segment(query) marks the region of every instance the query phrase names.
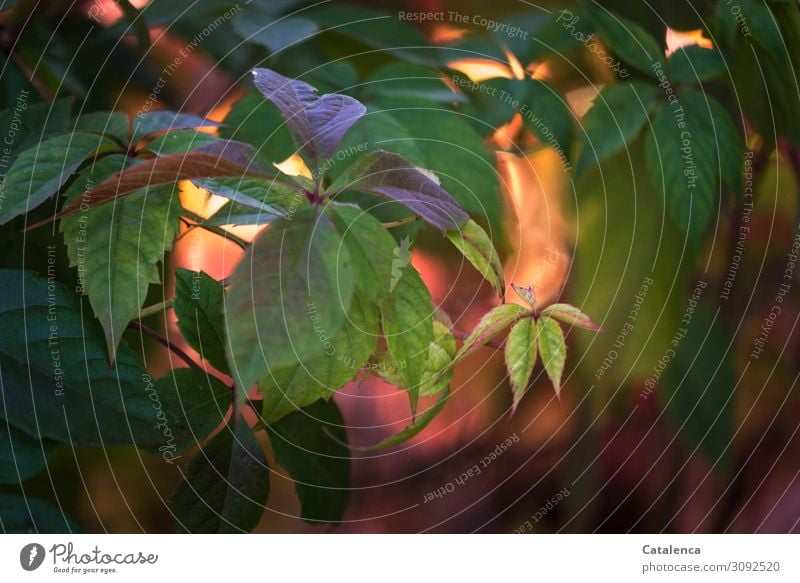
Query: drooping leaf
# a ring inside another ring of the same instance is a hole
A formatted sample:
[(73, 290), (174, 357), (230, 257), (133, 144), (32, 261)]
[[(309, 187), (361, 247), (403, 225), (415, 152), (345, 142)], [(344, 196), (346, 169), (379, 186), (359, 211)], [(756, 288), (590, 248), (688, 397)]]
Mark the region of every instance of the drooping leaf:
[(566, 346), (562, 330), (558, 322), (544, 315), (537, 320), (536, 330), (537, 342), (539, 350), (545, 370), (553, 385), (557, 396), (560, 396), (561, 383), (566, 357)]
[(4, 494), (0, 496), (0, 531), (6, 534), (69, 534), (81, 532), (74, 521), (61, 510), (37, 498)]
[(513, 325), (509, 333), (505, 347), (505, 360), (513, 395), (512, 413), (514, 412), (526, 391), (536, 362), (537, 346), (537, 325), (533, 318), (524, 318)]
[(671, 81), (678, 83), (699, 83), (712, 80), (724, 74), (727, 68), (725, 60), (719, 50), (715, 48), (707, 49), (694, 44), (685, 47), (681, 47), (671, 54), (668, 60), (669, 73)]
[(595, 99), (592, 106), (582, 120), (583, 130), (580, 137), (581, 149), (576, 168), (578, 173), (591, 164), (599, 163), (627, 147), (639, 134), (645, 125), (658, 99), (659, 89), (654, 85), (635, 81), (606, 86)]
[(229, 199), (230, 203), (216, 212), (235, 220), (236, 216), (245, 212), (249, 214), (254, 213), (261, 216), (265, 223), (289, 214), (290, 209), (295, 208), (307, 200), (295, 188), (281, 181), (271, 178), (216, 178), (193, 180), (194, 184), (212, 194)]
[(78, 297), (59, 284), (25, 271), (0, 270), (0, 285), (4, 291), (0, 299), (0, 386), (5, 407), (2, 413), (9, 424), (36, 439), (44, 439), (81, 446), (108, 446), (132, 443), (143, 448), (157, 448), (165, 444), (165, 437), (158, 425), (158, 410), (147, 394), (147, 374), (132, 351), (123, 344), (119, 347), (115, 367), (109, 367), (103, 332), (95, 320), (88, 316), (88, 307), (82, 309)]
[(174, 310), (177, 317), (177, 324), (183, 338), (206, 360), (216, 369), (226, 374), (229, 372), (225, 354), (225, 325), (223, 313), (223, 286), (204, 272), (177, 268), (175, 272), (176, 281), (175, 290)]
[(399, 155), (381, 150), (360, 157), (347, 168), (349, 169), (332, 184), (329, 192), (336, 193), (348, 189), (358, 190), (386, 197), (401, 203), (432, 225), (443, 231), (456, 229), (467, 221), (469, 217), (446, 191), (418, 168)]
[(575, 306), (568, 304), (559, 303), (548, 306), (541, 311), (541, 315), (552, 318), (566, 324), (594, 331), (604, 331), (593, 323), (590, 317)]
[[(64, 236), (71, 267), (77, 267), (82, 289), (89, 298), (94, 312), (105, 332), (109, 354), (112, 361), (123, 332), (145, 302), (149, 285), (161, 281), (157, 265), (166, 251), (170, 249), (179, 227), (180, 206), (174, 186), (163, 186), (137, 192), (117, 201), (112, 205), (106, 205), (64, 218), (61, 222), (60, 229)], [(65, 195), (68, 204), (80, 205), (85, 193), (91, 193), (93, 183), (100, 182), (126, 166), (126, 157), (110, 156), (99, 160), (78, 177)]]
[(505, 284), (502, 264), (498, 254), (491, 240), (485, 231), (471, 219), (456, 230), (447, 232), (448, 238), (462, 253), (465, 257), (493, 287), (502, 298), (505, 292)]
[(487, 342), (492, 339), (518, 319), (530, 312), (518, 304), (503, 304), (494, 308), (484, 315), (475, 328), (466, 339), (454, 360), (458, 361), (462, 360), (473, 353)]
[(138, 113), (131, 121), (131, 143), (136, 144), (144, 138), (156, 132), (182, 130), (203, 127), (218, 127), (222, 124), (191, 114), (159, 110)]
[(409, 264), (402, 268), (401, 274), (386, 301), (380, 306), (382, 330), (387, 344), (390, 357), (395, 362), (404, 387), (408, 390), (411, 402), (412, 411), (416, 412), (417, 401), (422, 380), (426, 365), (426, 360), (430, 343), (434, 340), (433, 331), (433, 309), (430, 293), (416, 270)]
[(269, 490), (269, 469), (261, 446), (243, 417), (238, 416), (210, 440), (192, 460), (185, 476), (178, 484), (172, 498), (171, 507), (178, 527), (192, 533), (225, 533), (248, 532), (257, 525), (264, 510)]
[(31, 437), (16, 428), (12, 425), (0, 419), (0, 484), (19, 484), (40, 472), (46, 465), (50, 454), (56, 445), (53, 441), (45, 440), (39, 440)]
[(390, 290), (396, 244), (393, 238), (377, 219), (355, 206), (335, 203), (327, 207), (330, 217), (348, 251), (354, 273), (354, 286), (361, 296), (377, 304), (383, 300)]
[(726, 476), (731, 470), (732, 456), (732, 442), (735, 432), (735, 393), (736, 382), (732, 360), (731, 339), (723, 328), (718, 315), (706, 307), (701, 307), (695, 313), (688, 329), (681, 330), (686, 334), (675, 351), (675, 355), (663, 375), (663, 400), (665, 408), (683, 443), (693, 452), (697, 447)]
[[(319, 336), (321, 330), (329, 337), (334, 337), (346, 322), (346, 310), (351, 305), (353, 289), (352, 271), (349, 267), (349, 254), (330, 220), (316, 208), (307, 207), (297, 212), (293, 217), (276, 221), (267, 231), (253, 242), (230, 280), (226, 309), (229, 366), (239, 388), (249, 388), (270, 369), (281, 370), (324, 354), (324, 345)], [(319, 324), (315, 324), (311, 317), (312, 313), (319, 314)]]
[[(272, 423), (299, 409), (310, 405), (320, 399), (328, 399), (338, 389), (357, 375), (375, 350), (379, 332), (377, 307), (355, 294), (347, 315), (347, 321), (340, 331), (332, 338), (325, 336), (319, 337), (325, 348), (324, 354), (280, 370), (270, 370), (259, 382), (259, 391), (263, 397), (262, 408), (262, 419), (267, 423)], [(321, 325), (322, 321), (312, 314), (313, 319)]]
[(302, 518), (309, 522), (341, 522), (348, 498), (350, 485), (350, 452), (346, 446), (347, 436), (344, 421), (338, 408), (334, 402), (318, 401), (312, 405), (285, 417), (276, 423), (267, 426), (267, 430), (277, 463), (285, 468), (295, 483), (295, 487), (302, 506)]
[(223, 422), (230, 407), (232, 396), (231, 389), (216, 377), (196, 368), (178, 368), (170, 371), (154, 382), (145, 381), (147, 395), (153, 402), (157, 398), (163, 414), (157, 414), (158, 423), (164, 438), (164, 444), (156, 448), (147, 448), (155, 453), (170, 451), (174, 454), (183, 452), (199, 445)]
[(117, 173), (92, 188), (90, 200), (79, 200), (65, 206), (56, 217), (64, 217), (72, 215), (84, 209), (96, 207), (113, 200), (117, 200), (141, 189), (173, 184), (182, 180), (191, 180), (205, 178), (222, 178), (227, 177), (242, 178), (250, 176), (262, 178), (271, 178), (270, 176), (231, 162), (214, 154), (193, 151), (185, 154), (175, 154), (147, 160)]
[(338, 94), (329, 94), (318, 96), (316, 89), (307, 83), (287, 78), (270, 69), (253, 69), (255, 87), (278, 107), (301, 153), (314, 173), (322, 163), (334, 154), (339, 143), (349, 127), (365, 113), (365, 106), (350, 96)]
[(641, 26), (635, 22), (619, 16), (598, 5), (588, 4), (586, 9), (591, 20), (602, 38), (614, 53), (622, 60), (649, 75), (655, 77), (653, 65), (657, 63), (663, 67), (664, 63), (663, 51), (653, 37)]
[(92, 156), (119, 148), (114, 143), (96, 135), (85, 133), (76, 133), (48, 139), (20, 154), (6, 176), (2, 184), (3, 191), (2, 204), (0, 204), (0, 224), (4, 224), (16, 217), (34, 209), (56, 193), (86, 159)]

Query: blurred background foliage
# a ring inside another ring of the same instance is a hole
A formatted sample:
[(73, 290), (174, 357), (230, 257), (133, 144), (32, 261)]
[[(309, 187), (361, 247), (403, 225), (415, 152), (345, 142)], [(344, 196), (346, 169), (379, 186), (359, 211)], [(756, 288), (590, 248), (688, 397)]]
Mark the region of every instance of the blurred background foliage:
[[(506, 280), (534, 286), (541, 304), (564, 300), (579, 306), (606, 330), (605, 336), (569, 332), (570, 355), (560, 402), (555, 398), (542, 371), (512, 420), (505, 417), (511, 398), (500, 353), (486, 347), (456, 371), (450, 404), (425, 432), (395, 452), (356, 455), (350, 504), (339, 532), (402, 532), (771, 531), (797, 530), (800, 513), (798, 398), (797, 288), (792, 284), (760, 356), (750, 355), (785, 278), (798, 226), (797, 195), (800, 166), (800, 18), (796, 2), (688, 0), (573, 2), (542, 0), (540, 10), (525, 2), (425, 0), (362, 2), (279, 0), (173, 2), (168, 0), (0, 1), (0, 48), (5, 56), (0, 85), (6, 128), (21, 95), (28, 95), (25, 123), (8, 159), (92, 111), (161, 109), (201, 114), (225, 123), (219, 134), (261, 145), (263, 161), (294, 167), (293, 148), (273, 105), (252, 96), (248, 71), (259, 65), (305, 80), (324, 92), (341, 91), (364, 101), (370, 112), (347, 137), (348, 145), (392, 149), (441, 176), (443, 186), (491, 231), (505, 258)], [(176, 469), (129, 448), (74, 451), (63, 446), (54, 453), (49, 473), (1, 491), (36, 496), (69, 513), (83, 531), (170, 531), (166, 501), (178, 477)], [(666, 162), (659, 176), (648, 159), (654, 143), (668, 149), (671, 134), (659, 135), (657, 107), (663, 107), (664, 89), (648, 63), (663, 60), (675, 89), (712, 98), (732, 121), (729, 128), (714, 106), (694, 122), (698, 166), (708, 194), (684, 225), (669, 191), (683, 176)], [(396, 230), (397, 237), (416, 236), (413, 262), (457, 329), (469, 330), (494, 301), (491, 291), (441, 238), (415, 224)], [(369, 445), (404, 426), (405, 397), (377, 378), (345, 387), (338, 396), (353, 445)], [(225, 277), (239, 258), (237, 246), (193, 229), (174, 248), (168, 262)], [(21, 238), (19, 221), (2, 230), (2, 265), (43, 271), (55, 233), (43, 228)], [(297, 519), (299, 507), (290, 480), (278, 480), (258, 531), (326, 531)], [(478, 475), (432, 503), (423, 499), (487, 457), (510, 434), (520, 438)], [(473, 83), (508, 91), (530, 106), (532, 115), (474, 88)], [(202, 215), (218, 202), (187, 184), (180, 195)], [(590, 38), (628, 72), (624, 79), (584, 41)], [(158, 347), (145, 345), (155, 375), (169, 368)], [(443, 20), (408, 22), (403, 13), (443, 13)], [(173, 281), (149, 290), (154, 302), (169, 296)], [(531, 518), (563, 489), (570, 493), (536, 520)], [(627, 96), (599, 92), (625, 83), (635, 86)], [(489, 22), (505, 23), (522, 31), (489, 30)], [(57, 279), (75, 283), (75, 273), (65, 270)], [(236, 228), (238, 236), (253, 237), (254, 229)], [(172, 320), (164, 332), (179, 338)], [(747, 14), (748, 32), (736, 17)]]

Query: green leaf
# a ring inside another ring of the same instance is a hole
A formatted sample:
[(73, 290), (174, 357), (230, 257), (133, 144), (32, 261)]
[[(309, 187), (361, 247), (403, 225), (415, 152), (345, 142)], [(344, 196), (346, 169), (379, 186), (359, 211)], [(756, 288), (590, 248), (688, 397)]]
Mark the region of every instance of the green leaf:
[(685, 47), (681, 47), (670, 55), (668, 61), (669, 75), (672, 82), (677, 83), (698, 83), (712, 80), (717, 78), (726, 72), (727, 68), (724, 58), (718, 49), (708, 49), (693, 44)]
[(74, 127), (72, 131), (104, 135), (115, 138), (127, 144), (128, 136), (128, 128), (129, 124), (127, 115), (121, 112), (92, 112), (83, 114), (74, 121)]
[(628, 146), (639, 134), (648, 121), (649, 116), (657, 102), (660, 90), (656, 86), (641, 82), (633, 82), (609, 85), (605, 87), (594, 100), (593, 104), (582, 120), (583, 128), (580, 138), (581, 149), (575, 172), (579, 173), (589, 165), (602, 162)]
[(499, 127), (511, 121), (514, 115), (519, 112), (527, 97), (526, 88), (528, 84), (524, 80), (500, 78), (492, 78), (477, 82), (473, 82), (468, 76), (458, 73), (454, 73), (452, 79), (453, 84), (468, 97), (468, 102), (462, 106), (464, 113), (471, 118), (472, 125), (480, 135), (487, 136), (491, 134)]
[(603, 332), (603, 330), (594, 324), (589, 316), (576, 307), (569, 304), (558, 303), (548, 306), (541, 311), (541, 316), (546, 316), (554, 319), (566, 324), (594, 331), (599, 331)]
[(708, 132), (701, 120), (687, 102), (681, 101), (682, 108), (679, 119), (669, 104), (663, 104), (656, 112), (645, 142), (645, 155), (648, 172), (655, 187), (662, 195), (667, 211), (674, 222), (687, 236), (692, 249), (699, 249), (715, 207), (717, 182), (714, 168), (716, 168), (714, 135)]
[(453, 373), (452, 363), (457, 351), (456, 340), (448, 327), (435, 319), (433, 323), (434, 340), (429, 345), (428, 354), (419, 391), (420, 396), (426, 396), (435, 394), (448, 387), (452, 381)]
[(34, 439), (5, 421), (0, 420), (0, 484), (20, 484), (38, 473), (47, 465), (48, 457), (56, 445), (53, 441)]
[(295, 487), (302, 506), (302, 518), (309, 522), (341, 522), (348, 498), (350, 486), (350, 452), (346, 446), (347, 436), (343, 418), (334, 402), (319, 401), (304, 409), (294, 413), (266, 427), (277, 463), (285, 468), (295, 483)]
[(549, 85), (542, 81), (534, 79), (525, 79), (525, 100), (520, 107), (520, 113), (525, 126), (539, 138), (543, 145), (552, 148), (559, 156), (566, 167), (569, 163), (574, 123), (571, 111), (564, 97), (558, 93)]
[(290, 16), (278, 18), (252, 10), (247, 10), (236, 15), (232, 22), (233, 29), (245, 42), (263, 46), (273, 53), (277, 53), (287, 48), (312, 38), (318, 27), (316, 22), (299, 16)]
[(433, 309), (430, 293), (416, 270), (410, 264), (402, 268), (401, 274), (385, 303), (380, 306), (382, 328), (390, 356), (398, 365), (399, 373), (404, 382), (404, 387), (408, 389), (412, 411), (416, 412), (417, 401), (426, 363), (428, 348), (433, 339)]
[(609, 47), (619, 58), (650, 76), (657, 77), (652, 65), (657, 63), (664, 67), (664, 53), (656, 40), (640, 25), (606, 10), (602, 7), (588, 4), (586, 8), (590, 18), (600, 35)]
[(456, 230), (447, 232), (448, 238), (462, 253), (465, 257), (493, 287), (502, 298), (505, 292), (505, 287), (503, 267), (498, 254), (491, 240), (485, 231), (471, 219)]
[[(4, 136), (3, 141), (3, 170), (0, 177), (13, 165), (17, 157), (21, 152), (37, 145), (49, 138), (61, 135), (67, 132), (71, 106), (71, 99), (61, 99), (51, 102), (28, 104), (27, 100), (29, 95), (14, 91), (14, 99), (7, 99), (8, 108), (0, 111), (0, 135)], [(11, 66), (8, 62), (3, 77), (5, 81)]]
[(5, 534), (53, 534), (78, 533), (79, 529), (75, 522), (60, 509), (39, 499), (27, 496), (0, 495), (0, 530)]
[(0, 269), (0, 286), (5, 291), (0, 298), (0, 375), (2, 379), (3, 415), (11, 425), (32, 437), (80, 446), (105, 447), (132, 443), (143, 448), (157, 448), (165, 444), (165, 436), (158, 424), (158, 410), (148, 393), (148, 375), (133, 352), (123, 344), (119, 347), (115, 367), (109, 367), (102, 329), (81, 305), (79, 299), (60, 284), (24, 271)]
[[(281, 370), (323, 355), (325, 348), (319, 337), (320, 330), (333, 338), (346, 323), (346, 309), (351, 305), (353, 290), (352, 271), (349, 265), (349, 254), (330, 220), (317, 209), (308, 207), (299, 211), (290, 219), (280, 219), (252, 243), (230, 280), (226, 309), (229, 366), (240, 389), (246, 390), (269, 370)], [(319, 316), (317, 325), (310, 317), (312, 309)]]
[(169, 111), (158, 110), (154, 111), (141, 112), (134, 117), (131, 124), (131, 144), (136, 144), (146, 137), (157, 132), (183, 130), (202, 127), (219, 127), (221, 124), (196, 115)]
[(512, 415), (526, 391), (536, 362), (537, 346), (537, 326), (532, 317), (519, 320), (509, 332), (505, 347), (505, 360), (511, 385), (513, 398)]
[(207, 133), (191, 130), (182, 130), (178, 131), (172, 131), (158, 136), (148, 143), (145, 149), (159, 156), (164, 156), (172, 154), (182, 154), (200, 148), (216, 141), (216, 137)]
[[(315, 20), (338, 35), (343, 35), (373, 48), (388, 52), (396, 57), (421, 64), (432, 64), (435, 60), (430, 57), (432, 51), (422, 34), (410, 23), (400, 20), (396, 13), (387, 12), (367, 7), (344, 4), (329, 4), (303, 12), (309, 17)], [(328, 42), (336, 42), (332, 38)]]
[(736, 382), (732, 358), (732, 341), (721, 325), (719, 315), (706, 308), (700, 308), (695, 313), (688, 329), (682, 328), (678, 331), (685, 335), (675, 351), (675, 355), (663, 375), (664, 402), (667, 413), (677, 427), (680, 438), (691, 448), (698, 448), (727, 476), (731, 470), (732, 456), (732, 442), (735, 431), (735, 398), (734, 389)]
[[(231, 388), (214, 376), (196, 368), (178, 368), (170, 371), (153, 383), (146, 382), (146, 391), (149, 398), (158, 404), (158, 408), (163, 414), (157, 413), (159, 428), (164, 436), (164, 443), (157, 448), (147, 448), (154, 453), (159, 453), (170, 462), (175, 453), (180, 453), (199, 445), (223, 422), (230, 407), (232, 399)], [(169, 457), (168, 451), (174, 454)]]
[(762, 0), (740, 0), (739, 5), (744, 16), (744, 23), (747, 28), (747, 36), (751, 35), (757, 44), (763, 48), (778, 62), (782, 62), (786, 57), (786, 46), (778, 22), (770, 9), (768, 3)]
[(399, 61), (392, 61), (370, 73), (363, 85), (363, 94), (366, 99), (384, 96), (414, 97), (428, 99), (447, 104), (462, 100), (464, 97), (455, 92), (443, 81), (442, 73), (435, 69), (418, 64)]
[(393, 238), (377, 219), (355, 206), (343, 204), (330, 204), (327, 211), (348, 252), (354, 274), (354, 286), (361, 296), (377, 304), (381, 303), (390, 291), (393, 264), (396, 246)]
[[(375, 350), (379, 332), (377, 307), (355, 294), (347, 315), (347, 321), (341, 330), (332, 338), (320, 336), (326, 352), (322, 355), (283, 369), (269, 371), (259, 382), (259, 391), (263, 397), (262, 417), (265, 422), (272, 423), (297, 410), (312, 404), (318, 400), (330, 398), (334, 392), (357, 375)], [(320, 324), (315, 313), (310, 318)]]
[(229, 372), (225, 356), (225, 326), (223, 312), (223, 286), (204, 272), (178, 268), (174, 271), (176, 275), (174, 309), (177, 319), (177, 324), (182, 336), (201, 356), (220, 372), (228, 374)]
[(290, 156), (295, 152), (295, 147), (290, 134), (277, 108), (270, 102), (265, 100), (260, 94), (251, 93), (235, 103), (225, 119), (225, 126), (220, 129), (220, 136), (226, 138), (247, 142), (255, 147), (257, 159), (267, 168), (274, 163), (280, 163)]
[(4, 224), (16, 217), (33, 210), (57, 192), (87, 158), (119, 147), (99, 136), (86, 133), (76, 133), (50, 138), (21, 153), (9, 171), (2, 185), (2, 198), (0, 198), (0, 224)]
[(517, 320), (530, 312), (518, 304), (503, 304), (494, 308), (484, 315), (475, 328), (470, 334), (455, 357), (454, 361), (458, 361), (462, 360), (473, 353), (487, 342), (492, 339)]
[(172, 498), (171, 508), (178, 527), (190, 533), (225, 533), (248, 532), (257, 525), (263, 512), (269, 491), (269, 469), (261, 446), (243, 417), (237, 416), (232, 425), (228, 424), (206, 444), (190, 463), (186, 474), (178, 484)]
[(553, 385), (557, 396), (560, 396), (561, 385), (561, 381), (566, 359), (566, 346), (562, 330), (558, 323), (549, 317), (540, 317), (537, 322), (536, 330), (537, 340), (539, 350), (545, 370)]
[[(146, 299), (149, 285), (160, 281), (158, 266), (166, 251), (170, 249), (179, 227), (180, 207), (175, 185), (142, 190), (119, 200), (115, 204), (96, 207), (85, 212), (65, 217), (61, 222), (60, 229), (64, 236), (71, 267), (78, 267), (79, 280), (106, 335), (108, 352), (112, 360), (126, 327), (138, 314)], [(124, 168), (127, 159), (120, 156), (109, 156), (98, 161), (79, 176), (65, 194), (67, 204), (80, 203), (85, 191), (91, 194), (92, 186)]]

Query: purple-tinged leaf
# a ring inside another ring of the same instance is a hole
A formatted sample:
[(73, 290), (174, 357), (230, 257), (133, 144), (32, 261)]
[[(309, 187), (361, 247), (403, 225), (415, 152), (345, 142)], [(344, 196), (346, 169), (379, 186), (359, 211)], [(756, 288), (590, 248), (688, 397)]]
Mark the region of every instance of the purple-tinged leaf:
[(137, 114), (133, 119), (131, 131), (132, 139), (132, 143), (135, 144), (145, 137), (156, 132), (182, 130), (203, 127), (219, 127), (223, 125), (196, 115), (160, 110)]
[(605, 332), (603, 329), (594, 324), (589, 316), (576, 307), (569, 304), (553, 304), (542, 310), (541, 315), (552, 318), (566, 324), (594, 331)]
[(342, 138), (347, 131), (366, 111), (365, 106), (355, 99), (346, 95), (332, 94), (318, 95), (316, 89), (307, 83), (285, 77), (268, 69), (259, 68), (253, 70), (255, 86), (266, 98), (275, 104), (280, 111), (302, 155), (313, 171), (317, 170), (322, 162), (330, 158), (335, 152)]
[(513, 288), (516, 292), (531, 308), (531, 309), (535, 309), (536, 299), (534, 288), (531, 286), (527, 287), (515, 284), (511, 284)]
[(452, 197), (449, 193), (422, 171), (400, 155), (381, 150), (377, 150), (361, 157), (346, 170), (343, 174), (329, 189), (331, 193), (337, 193), (343, 190), (351, 189), (383, 196), (401, 203), (430, 224), (445, 232), (457, 229), (469, 220), (469, 216)]

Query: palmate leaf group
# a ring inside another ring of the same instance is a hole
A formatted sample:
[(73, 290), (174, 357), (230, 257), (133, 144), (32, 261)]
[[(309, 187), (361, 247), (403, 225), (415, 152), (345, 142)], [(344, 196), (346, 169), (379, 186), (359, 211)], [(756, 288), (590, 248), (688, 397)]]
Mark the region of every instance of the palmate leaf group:
[[(0, 273), (8, 293), (0, 312), (2, 327), (28, 326), (28, 347), (52, 341), (48, 313), (56, 305), (60, 377), (48, 377), (53, 358), (44, 350), (26, 354), (9, 333), (0, 352), (3, 370), (6, 430), (0, 445), (0, 459), (22, 457), (13, 472), (0, 473), (0, 483), (37, 474), (59, 442), (88, 446), (130, 443), (180, 465), (185, 452), (199, 446), (172, 497), (176, 528), (196, 532), (240, 532), (256, 527), (269, 494), (270, 471), (258, 432), (263, 429), (276, 460), (294, 480), (305, 521), (342, 521), (351, 473), (344, 421), (332, 395), (347, 382), (372, 371), (409, 394), (410, 425), (369, 449), (398, 445), (422, 432), (448, 402), (454, 366), (511, 327), (506, 353), (516, 408), (532, 375), (538, 347), (546, 369), (558, 390), (565, 351), (555, 319), (587, 328), (588, 317), (568, 306), (535, 317), (533, 308), (504, 303), (487, 314), (460, 347), (412, 261), (411, 238), (398, 242), (382, 220), (389, 206), (403, 225), (416, 218), (443, 234), (503, 299), (505, 292), (503, 266), (492, 239), (480, 223), (494, 225), (498, 215), (493, 200), (475, 201), (452, 174), (426, 170), (426, 162), (470, 169), (467, 158), (441, 158), (433, 141), (408, 142), (401, 148), (354, 147), (348, 140), (407, 130), (399, 120), (405, 113), (374, 110), (375, 118), (364, 117), (368, 109), (352, 96), (319, 93), (311, 84), (257, 68), (253, 81), (265, 110), (250, 95), (232, 110), (230, 118), (242, 124), (236, 132), (198, 116), (163, 111), (144, 113), (130, 122), (118, 113), (91, 113), (75, 119), (73, 134), (51, 136), (38, 147), (21, 152), (5, 181), (7, 202), (0, 219), (4, 223), (30, 211), (63, 190), (63, 207), (27, 229), (59, 220), (70, 261), (95, 318), (86, 319), (78, 296), (31, 274), (11, 270)], [(239, 241), (245, 253), (232, 274), (220, 282), (203, 272), (175, 269), (175, 296), (157, 306), (143, 307), (151, 285), (162, 282), (161, 265), (179, 230), (179, 221), (227, 238), (230, 224), (270, 225), (251, 242)], [(130, 329), (153, 334), (140, 320), (173, 308), (181, 336), (203, 364), (181, 351), (175, 353), (189, 365), (152, 380), (124, 340)], [(201, 217), (181, 206), (176, 185), (184, 179), (227, 201), (212, 217)], [(264, 152), (286, 152), (286, 129), (312, 178), (282, 174)], [(64, 400), (54, 401), (27, 390), (29, 377), (62, 394)], [(467, 125), (449, 117), (455, 138), (480, 141)], [(249, 117), (275, 124), (275, 115), (285, 130), (260, 133)], [(474, 175), (476, 186), (494, 195), (482, 172)], [(432, 113), (421, 107), (411, 126)], [(259, 421), (252, 427), (247, 408), (254, 409)], [(216, 128), (221, 137), (201, 132), (197, 128)], [(422, 407), (422, 397), (436, 397), (433, 405)]]

